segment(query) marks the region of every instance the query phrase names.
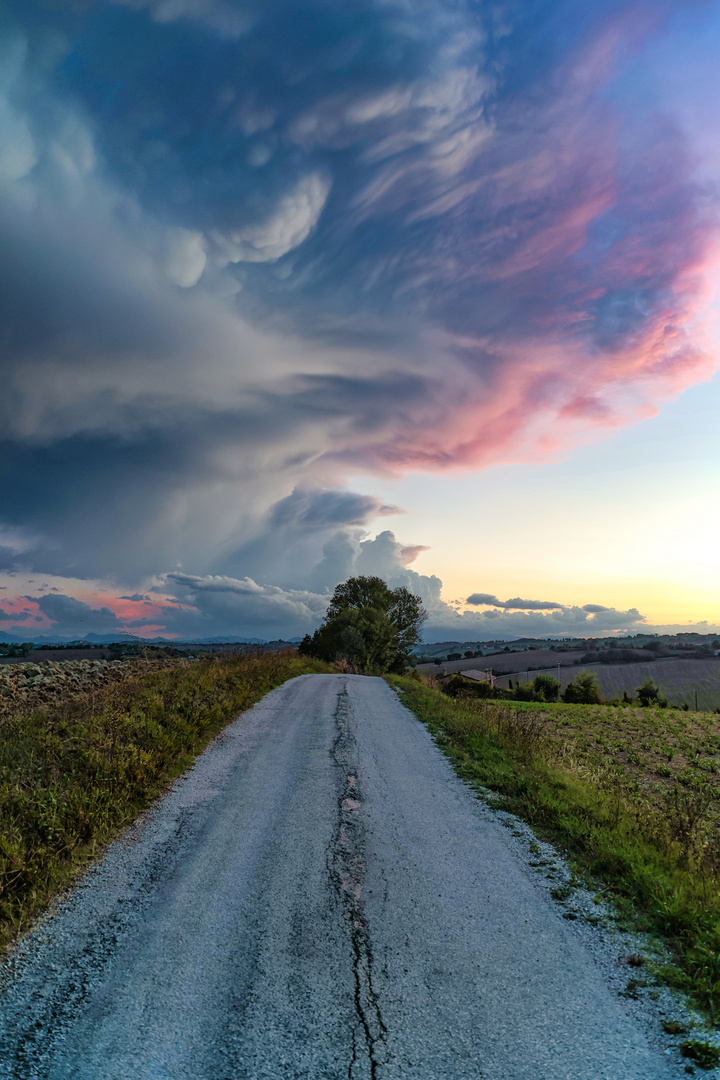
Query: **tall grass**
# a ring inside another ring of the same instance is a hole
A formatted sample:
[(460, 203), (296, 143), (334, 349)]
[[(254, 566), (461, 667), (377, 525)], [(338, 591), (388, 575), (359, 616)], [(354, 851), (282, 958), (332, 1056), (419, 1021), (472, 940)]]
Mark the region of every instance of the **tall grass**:
[[(684, 990), (714, 1023), (720, 1020), (720, 839), (717, 823), (717, 791), (698, 780), (676, 784), (663, 798), (630, 780), (609, 749), (604, 770), (595, 758), (593, 769), (550, 726), (548, 711), (537, 705), (517, 706), (489, 701), (451, 699), (430, 684), (407, 678), (392, 680), (404, 691), (403, 701), (426, 723), (463, 777), (502, 796), (502, 808), (518, 815), (569, 853), (576, 869), (585, 872), (589, 880), (603, 881), (623, 913), (639, 928), (659, 934), (669, 946), (676, 962), (657, 972), (664, 980)], [(551, 713), (555, 719), (575, 706), (553, 706)]]
[(231, 654), (198, 662), (180, 661), (169, 667), (138, 663), (125, 680), (73, 695), (42, 708), (15, 709), (0, 719), (0, 947), (12, 941), (65, 885), (178, 776), (228, 722), (286, 679), (305, 672), (327, 670), (325, 665), (288, 652)]

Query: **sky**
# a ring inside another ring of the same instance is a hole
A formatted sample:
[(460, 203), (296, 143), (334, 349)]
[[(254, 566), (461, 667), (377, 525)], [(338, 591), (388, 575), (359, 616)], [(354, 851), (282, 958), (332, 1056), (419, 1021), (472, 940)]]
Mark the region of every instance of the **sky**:
[(318, 626), (335, 584), (354, 574), (378, 574), (423, 596), (427, 641), (720, 630), (720, 585), (717, 578), (720, 240), (720, 3), (706, 0), (567, 0), (5, 0), (0, 18), (0, 632), (32, 636), (295, 637)]

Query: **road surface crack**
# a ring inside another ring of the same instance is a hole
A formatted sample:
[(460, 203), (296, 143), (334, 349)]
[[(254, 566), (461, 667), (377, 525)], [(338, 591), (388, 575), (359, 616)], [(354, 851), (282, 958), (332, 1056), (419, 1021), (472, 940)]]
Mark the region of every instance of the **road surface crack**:
[(365, 832), (361, 814), (362, 797), (357, 770), (352, 708), (346, 682), (339, 695), (335, 714), (336, 734), (331, 753), (337, 769), (337, 823), (332, 841), (328, 849), (327, 866), (332, 885), (349, 921), (353, 963), (355, 1009), (358, 1022), (352, 1035), (352, 1053), (347, 1075), (349, 1080), (369, 1075), (372, 1080), (379, 1080), (379, 1067), (387, 1062), (386, 1028), (373, 984), (373, 958), (370, 938), (363, 910), (362, 891), (365, 872)]

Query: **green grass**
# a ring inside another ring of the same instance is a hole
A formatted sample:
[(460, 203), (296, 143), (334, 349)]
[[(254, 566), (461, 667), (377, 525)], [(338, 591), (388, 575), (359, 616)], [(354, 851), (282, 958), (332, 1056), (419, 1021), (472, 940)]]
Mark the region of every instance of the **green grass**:
[(716, 1046), (706, 1041), (694, 1040), (686, 1040), (680, 1044), (681, 1053), (686, 1057), (694, 1061), (703, 1069), (715, 1069), (720, 1063), (720, 1049)]
[(231, 655), (196, 662), (180, 661), (169, 666), (137, 665), (130, 676), (118, 682), (65, 697), (45, 706), (18, 706), (0, 718), (0, 946), (7, 946), (81, 870), (185, 769), (225, 725), (280, 683), (302, 673), (328, 670), (326, 665), (288, 653)]
[(390, 677), (392, 684), (403, 690), (403, 702), (425, 722), (464, 779), (502, 796), (502, 808), (526, 820), (543, 837), (569, 853), (574, 869), (591, 881), (603, 881), (623, 917), (640, 929), (660, 935), (671, 949), (674, 964), (654, 968), (655, 976), (685, 991), (713, 1022), (720, 1020), (720, 841), (716, 776), (684, 770), (670, 779), (661, 776), (652, 791), (646, 783), (646, 758), (638, 765), (631, 761), (635, 746), (652, 738), (653, 750), (644, 752), (652, 763), (662, 752), (656, 745), (664, 739), (687, 761), (697, 741), (709, 752), (715, 748), (718, 718), (632, 708), (626, 718), (622, 711), (593, 706), (568, 706), (453, 699), (418, 679)]

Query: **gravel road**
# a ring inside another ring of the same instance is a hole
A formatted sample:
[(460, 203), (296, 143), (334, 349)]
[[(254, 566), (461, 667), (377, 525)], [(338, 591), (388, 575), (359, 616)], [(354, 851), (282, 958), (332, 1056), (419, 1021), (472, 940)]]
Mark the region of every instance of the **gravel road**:
[(62, 1080), (278, 1080), (365, 1080), (663, 1080), (676, 1074), (622, 1009), (566, 922), (540, 894), (508, 845), (506, 832), (456, 777), (428, 734), (381, 679), (311, 674), (286, 683), (228, 728), (163, 800), (88, 873), (73, 894), (31, 934), (0, 972), (0, 1078)]

